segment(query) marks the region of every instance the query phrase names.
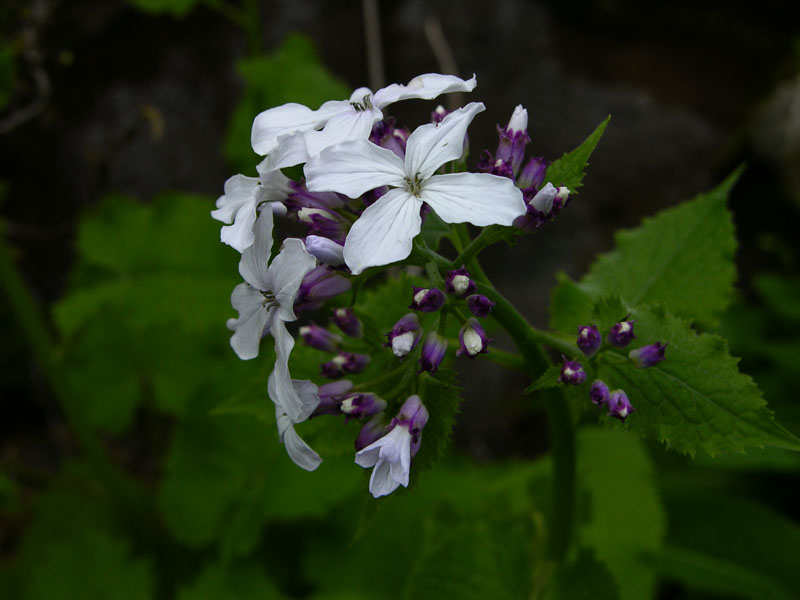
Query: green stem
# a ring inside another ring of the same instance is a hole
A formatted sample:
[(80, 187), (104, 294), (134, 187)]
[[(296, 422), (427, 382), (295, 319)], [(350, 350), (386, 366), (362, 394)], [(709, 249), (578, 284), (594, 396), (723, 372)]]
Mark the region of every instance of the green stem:
[(468, 263), (472, 258), (477, 256), (484, 248), (498, 241), (503, 238), (505, 228), (501, 226), (489, 226), (484, 228), (478, 236), (472, 240), (452, 263), (457, 266)]
[(259, 0), (244, 0), (243, 5), (243, 10), (245, 17), (245, 22), (244, 27), (247, 40), (249, 54), (252, 56), (257, 56), (261, 54), (262, 50), (262, 38)]

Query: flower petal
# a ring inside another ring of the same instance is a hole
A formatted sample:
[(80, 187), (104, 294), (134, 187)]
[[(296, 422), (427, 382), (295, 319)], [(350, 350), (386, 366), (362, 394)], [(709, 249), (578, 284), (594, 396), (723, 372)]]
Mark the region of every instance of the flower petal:
[(420, 210), (422, 202), (418, 198), (401, 189), (392, 189), (367, 208), (352, 226), (345, 241), (344, 258), (353, 275), (357, 275), (368, 267), (388, 264), (408, 257), (411, 252), (413, 238), (419, 233), (421, 225)]
[(273, 211), (269, 210), (261, 210), (253, 228), (254, 240), (252, 244), (243, 251), (239, 264), (239, 273), (245, 281), (258, 290), (266, 291), (270, 289), (270, 280), (268, 274), (268, 262), (270, 257), (272, 245)]
[(397, 187), (403, 186), (405, 175), (403, 161), (390, 150), (382, 148), (365, 140), (357, 140), (331, 146), (309, 160), (304, 167), (307, 188), (311, 191), (335, 191), (355, 199), (369, 190), (386, 185)]
[(276, 407), (276, 417), (280, 440), (285, 445), (287, 452), (294, 463), (308, 471), (314, 471), (321, 464), (322, 460), (318, 454), (295, 432), (294, 425), (290, 418)]
[(268, 321), (268, 314), (263, 305), (263, 297), (260, 292), (246, 283), (241, 283), (234, 288), (231, 297), (232, 306), (239, 312), (239, 318), (227, 320), (227, 327), (235, 332), (230, 340), (231, 347), (240, 359), (247, 360), (254, 358), (258, 355), (259, 344)]
[(275, 341), (275, 348), (276, 356), (274, 368), (268, 380), (268, 392), (273, 402), (285, 412), (294, 423), (302, 422), (306, 406), (303, 401), (298, 395), (292, 382), (288, 365), (289, 357), (294, 345), (294, 340), (282, 320), (273, 317), (270, 324), (270, 331)]
[(476, 114), (486, 109), (482, 102), (473, 102), (449, 114), (438, 124), (429, 124), (418, 127), (409, 137), (407, 142), (405, 160), (406, 173), (410, 176), (419, 174), (422, 179), (428, 179), (439, 167), (448, 162), (459, 158), (463, 153), (464, 142), (467, 128)]
[(276, 300), (279, 304), (278, 317), (284, 321), (292, 321), (296, 319), (293, 309), (293, 304), (299, 288), (305, 275), (316, 266), (316, 259), (306, 251), (303, 241), (296, 238), (289, 238), (284, 241), (282, 250), (274, 259), (269, 268), (268, 279), (270, 283), (270, 288), (275, 294)]
[(386, 460), (379, 460), (374, 468), (370, 478), (369, 490), (375, 498), (387, 495), (393, 492), (400, 484), (391, 477), (391, 466)]
[(252, 201), (256, 189), (259, 184), (259, 179), (238, 174), (229, 178), (224, 185), (224, 194), (217, 199), (216, 204), (216, 210), (211, 212), (211, 217), (216, 220), (226, 223), (232, 223), (236, 214), (243, 205)]
[(340, 113), (330, 118), (322, 130), (310, 130), (303, 134), (309, 158), (317, 155), (325, 148), (338, 143), (354, 140), (367, 139), (374, 123), (380, 120), (383, 116), (380, 110), (373, 108), (369, 110), (357, 111), (351, 107), (349, 111)]
[(424, 182), (420, 197), (425, 202), (430, 205), (440, 218), (447, 223), (455, 223), (468, 222), (478, 226), (484, 226), (493, 224), (511, 225), (516, 218), (526, 213), (526, 208), (521, 191), (508, 178), (482, 173), (455, 173), (434, 176)]
[(332, 101), (324, 104), (316, 111), (298, 103), (289, 103), (263, 111), (254, 120), (251, 133), (251, 143), (254, 151), (258, 154), (263, 156), (273, 151), (277, 146), (279, 137), (313, 129), (322, 126), (334, 115), (345, 110), (351, 110), (349, 103), (345, 101)]
[(373, 97), (373, 104), (380, 109), (396, 101), (407, 99), (433, 99), (444, 93), (457, 92), (471, 92), (477, 84), (475, 75), (468, 81), (455, 76), (429, 73), (414, 77), (407, 85), (393, 84), (377, 91)]
[(292, 134), (283, 135), (278, 137), (276, 145), (269, 153), (260, 165), (267, 169), (280, 169), (297, 165), (307, 161), (308, 157), (303, 130)]

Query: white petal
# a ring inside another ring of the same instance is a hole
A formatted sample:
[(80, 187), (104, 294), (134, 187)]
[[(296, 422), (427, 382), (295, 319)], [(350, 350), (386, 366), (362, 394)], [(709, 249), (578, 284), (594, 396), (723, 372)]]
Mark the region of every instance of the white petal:
[(444, 93), (457, 92), (471, 92), (475, 87), (477, 83), (475, 76), (466, 81), (452, 75), (430, 73), (415, 77), (404, 86), (399, 84), (392, 84), (376, 92), (373, 98), (373, 104), (380, 109), (396, 101), (407, 99), (433, 99)]
[(294, 345), (294, 340), (287, 330), (283, 322), (277, 318), (273, 318), (270, 325), (271, 333), (275, 341), (276, 358), (274, 368), (268, 380), (268, 391), (272, 401), (296, 423), (301, 422), (306, 406), (297, 393), (291, 379), (288, 365), (289, 357)]
[(380, 446), (378, 443), (382, 438), (380, 439), (357, 452), (355, 456), (355, 463), (362, 467), (367, 468), (374, 466), (378, 460), (380, 455)]
[(486, 109), (482, 102), (469, 104), (449, 114), (438, 124), (429, 124), (418, 127), (409, 137), (406, 148), (405, 163), (406, 171), (409, 176), (420, 175), (423, 180), (430, 177), (439, 167), (448, 162), (459, 158), (463, 154), (464, 141), (467, 128), (476, 114)]
[(387, 462), (383, 460), (379, 460), (374, 468), (370, 478), (369, 490), (375, 498), (387, 495), (391, 493), (401, 484), (391, 477), (391, 465)]
[(245, 283), (241, 283), (234, 288), (231, 297), (232, 306), (239, 312), (239, 317), (235, 319), (229, 319), (226, 326), (235, 332), (230, 340), (231, 346), (240, 359), (247, 360), (254, 358), (258, 355), (259, 344), (268, 320), (268, 315), (263, 305), (263, 297), (260, 292)]
[(408, 257), (411, 252), (413, 238), (419, 233), (421, 225), (420, 210), (422, 203), (418, 198), (401, 189), (392, 189), (367, 208), (352, 226), (345, 241), (344, 260), (355, 276), (368, 267), (388, 264)]
[(232, 223), (235, 215), (243, 205), (252, 202), (255, 191), (259, 183), (259, 179), (238, 174), (229, 178), (224, 185), (224, 194), (217, 199), (216, 204), (216, 210), (211, 212), (212, 218), (228, 224)]
[(261, 211), (253, 227), (254, 239), (252, 244), (243, 251), (239, 264), (239, 272), (243, 279), (256, 289), (265, 291), (269, 290), (268, 266), (272, 245), (273, 215), (272, 210)]
[(292, 321), (296, 319), (293, 309), (293, 304), (299, 288), (305, 275), (316, 266), (316, 259), (307, 252), (301, 239), (289, 238), (284, 241), (282, 251), (276, 256), (269, 268), (268, 279), (270, 283), (270, 288), (275, 293), (276, 299), (279, 304), (278, 313), (279, 318), (285, 321)]
[(367, 139), (374, 123), (380, 120), (383, 116), (380, 110), (376, 109), (357, 111), (351, 107), (349, 112), (338, 114), (330, 119), (322, 130), (312, 130), (305, 132), (304, 137), (308, 156), (312, 157), (318, 154), (325, 148), (341, 142), (363, 139)]
[(279, 136), (274, 147), (269, 153), (261, 164), (267, 169), (279, 169), (296, 165), (306, 162), (308, 159), (308, 155), (303, 130), (292, 134)]
[(332, 191), (341, 193), (353, 198), (357, 198), (367, 191), (386, 185), (401, 187), (404, 183), (405, 173), (403, 161), (390, 150), (378, 146), (366, 140), (358, 140), (330, 146), (316, 156), (311, 158), (304, 168), (307, 188), (311, 191)]
[(295, 464), (308, 471), (312, 471), (316, 469), (322, 461), (320, 457), (296, 432), (293, 424), (289, 417), (276, 409), (276, 418), (278, 426), (280, 440), (283, 442), (290, 457)]
[(262, 190), (262, 196), (258, 202), (268, 201), (272, 202), (285, 200), (291, 192), (290, 181), (279, 169), (281, 167), (270, 167), (266, 159), (256, 166), (261, 182)]
[(433, 176), (424, 183), (420, 196), (423, 201), (429, 204), (441, 219), (448, 223), (468, 222), (480, 226), (495, 224), (504, 225), (511, 225), (516, 217), (526, 213), (526, 208), (521, 191), (508, 178), (482, 173), (457, 173)]
[(257, 115), (254, 121), (251, 133), (251, 143), (254, 151), (258, 154), (263, 156), (273, 151), (277, 146), (279, 137), (313, 129), (324, 125), (327, 120), (337, 113), (351, 108), (348, 102), (344, 101), (325, 102), (317, 111), (296, 103), (288, 103), (281, 106), (269, 109)]

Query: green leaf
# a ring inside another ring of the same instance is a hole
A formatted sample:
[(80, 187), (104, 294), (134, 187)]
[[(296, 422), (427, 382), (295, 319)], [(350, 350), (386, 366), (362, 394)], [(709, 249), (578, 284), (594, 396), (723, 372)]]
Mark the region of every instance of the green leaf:
[(597, 560), (604, 564), (616, 582), (621, 600), (637, 600), (654, 597), (655, 575), (644, 554), (659, 551), (664, 536), (665, 518), (654, 479), (652, 466), (642, 446), (635, 438), (621, 433), (596, 429), (584, 429), (577, 435), (577, 480), (579, 484), (577, 536), (582, 546), (593, 549)]
[(551, 293), (550, 316), (550, 325), (554, 330), (577, 335), (578, 326), (587, 324), (592, 314), (594, 303), (593, 297), (584, 290), (564, 273), (557, 273), (557, 285)]
[(670, 527), (667, 546), (654, 557), (654, 563), (663, 576), (679, 581), (693, 589), (755, 600), (787, 600), (800, 597), (800, 577), (796, 568), (797, 549), (800, 545), (800, 526), (794, 521), (766, 507), (751, 501), (719, 493), (694, 493), (681, 487), (673, 490), (666, 496)]
[(619, 600), (618, 587), (608, 568), (601, 562), (597, 560), (591, 550), (582, 549), (578, 553), (576, 558), (558, 568), (553, 578), (548, 584), (545, 600)]
[(257, 598), (261, 600), (279, 599), (283, 597), (276, 588), (274, 584), (270, 582), (260, 570), (252, 566), (236, 565), (212, 565), (204, 570), (192, 584), (181, 589), (177, 595), (178, 600), (218, 600), (222, 598)]
[(450, 226), (443, 221), (434, 212), (430, 212), (426, 217), (421, 229), (421, 233), (424, 241), (431, 250), (437, 251), (442, 237), (448, 234), (450, 230)]
[(604, 295), (617, 294), (628, 306), (662, 303), (675, 315), (714, 325), (720, 313), (730, 302), (735, 274), (733, 256), (736, 244), (731, 216), (726, 207), (726, 200), (741, 171), (737, 171), (712, 191), (693, 200), (663, 211), (654, 217), (645, 220), (637, 229), (621, 231), (616, 234), (616, 249), (598, 259), (581, 282), (581, 287), (595, 297)]
[(554, 364), (549, 366), (545, 372), (535, 381), (524, 390), (524, 394), (529, 394), (539, 390), (552, 388), (559, 385), (559, 379), (561, 372), (561, 364)]
[(800, 449), (800, 440), (776, 423), (753, 380), (738, 371), (737, 360), (729, 355), (725, 340), (713, 335), (695, 333), (687, 322), (672, 316), (660, 309), (642, 309), (633, 312), (636, 323), (636, 333), (640, 344), (657, 341), (668, 342), (666, 360), (646, 369), (635, 369), (621, 351), (610, 351), (598, 357), (599, 377), (612, 387), (624, 389), (637, 412), (629, 417), (623, 426), (633, 432), (664, 442), (675, 450), (693, 455), (700, 450), (712, 455), (723, 452), (744, 451), (747, 447), (770, 445), (791, 449)]
[(563, 155), (560, 159), (553, 162), (547, 170), (544, 182), (549, 182), (556, 186), (567, 186), (571, 193), (575, 193), (582, 184), (585, 169), (591, 155), (603, 134), (605, 129), (612, 117), (608, 116), (582, 144), (572, 151)]
[(250, 135), (254, 118), (262, 111), (290, 102), (300, 103), (316, 110), (324, 101), (348, 99), (350, 91), (340, 80), (332, 76), (320, 61), (312, 43), (308, 38), (299, 34), (290, 34), (276, 51), (267, 57), (251, 57), (238, 62), (238, 70), (245, 82), (244, 94), (232, 117), (224, 147), (226, 156), (236, 170), (245, 174), (254, 174), (254, 167), (261, 159), (251, 150)]
[(463, 388), (458, 387), (456, 373), (440, 368), (434, 375), (427, 373), (421, 375), (419, 380), (420, 386), (419, 394), (429, 413), (429, 419), (423, 431), (421, 448), (414, 460), (414, 466), (413, 470), (415, 477), (422, 471), (431, 467), (444, 453), (449, 446), (452, 430), (459, 407), (463, 399), (462, 394)]
[(184, 17), (198, 4), (203, 1), (210, 3), (209, 0), (128, 0), (128, 2), (143, 12), (156, 15), (159, 14), (170, 14), (177, 17)]

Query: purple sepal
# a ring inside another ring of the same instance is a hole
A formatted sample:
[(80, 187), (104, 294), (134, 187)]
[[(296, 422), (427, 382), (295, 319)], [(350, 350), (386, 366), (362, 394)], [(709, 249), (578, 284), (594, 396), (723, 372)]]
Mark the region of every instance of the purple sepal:
[(341, 341), (339, 336), (318, 325), (312, 323), (299, 328), (299, 333), (305, 344), (317, 349), (328, 352), (336, 352)]
[(625, 347), (636, 337), (634, 334), (634, 325), (635, 321), (621, 321), (612, 326), (606, 340), (614, 346), (621, 348)]
[(376, 415), (362, 427), (355, 441), (355, 447), (356, 451), (360, 451), (382, 437), (387, 433), (387, 428), (383, 423), (381, 414)]
[(326, 362), (321, 365), (321, 373), (323, 377), (334, 379), (340, 377), (345, 373), (354, 374), (359, 373), (364, 370), (370, 361), (370, 356), (363, 354), (344, 352), (339, 352), (334, 358)]
[(391, 331), (386, 334), (388, 339), (386, 346), (391, 348), (393, 353), (397, 357), (402, 357), (408, 354), (418, 343), (421, 335), (420, 325), (417, 316), (413, 313), (408, 313), (396, 322)]
[(304, 181), (290, 181), (289, 185), (292, 190), (289, 195), (285, 203), (289, 213), (294, 214), (298, 213), (303, 208), (328, 209), (337, 209), (343, 207), (345, 203), (344, 197), (334, 192), (310, 192), (306, 187)]
[(491, 340), (487, 336), (484, 330), (478, 321), (472, 316), (459, 331), (460, 348), (455, 352), (457, 357), (464, 355), (474, 358), (478, 354), (488, 352), (488, 346)]
[(446, 354), (448, 344), (446, 339), (432, 330), (426, 337), (421, 352), (421, 356), (419, 360), (420, 365), (420, 372), (427, 371), (433, 374), (438, 368)]
[(402, 160), (405, 156), (406, 144), (410, 133), (406, 128), (401, 129), (395, 127), (395, 119), (392, 117), (389, 117), (374, 124), (369, 137), (370, 141), (379, 146), (393, 151)]
[(438, 124), (451, 112), (441, 105), (438, 105), (435, 109), (431, 114), (431, 122)]
[(564, 360), (559, 380), (560, 382), (572, 385), (579, 385), (585, 382), (587, 376), (580, 362)]
[(458, 296), (463, 297), (475, 293), (476, 289), (476, 285), (471, 278), (467, 269), (462, 264), (461, 268), (449, 271), (447, 273), (445, 281), (445, 288), (448, 293), (452, 293)]
[(303, 208), (298, 211), (297, 216), (300, 221), (309, 227), (309, 234), (316, 235), (330, 239), (344, 245), (347, 229), (345, 222), (335, 213), (323, 208)]
[(354, 419), (360, 419), (373, 416), (385, 410), (386, 406), (386, 402), (374, 394), (370, 393), (348, 395), (342, 400), (339, 408), (342, 413), (346, 415), (347, 420)]
[(429, 414), (418, 395), (411, 395), (402, 406), (396, 417), (391, 421), (389, 431), (396, 426), (406, 427), (411, 435), (411, 457), (415, 456), (420, 446), (422, 430), (428, 422)]
[(550, 162), (541, 157), (532, 157), (523, 168), (519, 175), (517, 182), (517, 186), (521, 189), (526, 190), (530, 187), (537, 191), (544, 181)]
[(468, 296), (466, 300), (468, 308), (473, 315), (477, 317), (485, 317), (491, 312), (492, 308), (496, 303), (490, 300), (486, 296), (479, 294), (473, 294)]
[(556, 188), (549, 182), (539, 192), (534, 188), (523, 189), (523, 198), (526, 203), (526, 214), (515, 219), (513, 226), (528, 232), (532, 231), (555, 219), (561, 213), (569, 198), (569, 189), (564, 187)]
[(300, 286), (296, 297), (295, 304), (310, 303), (318, 304), (347, 291), (351, 288), (351, 284), (350, 280), (336, 273), (326, 266), (320, 265), (307, 273), (304, 278)]
[(610, 395), (608, 402), (608, 416), (614, 417), (624, 422), (627, 416), (631, 413), (636, 412), (635, 408), (631, 404), (625, 392), (621, 390), (614, 390)]
[(310, 418), (321, 415), (334, 415), (340, 413), (340, 405), (344, 396), (348, 394), (353, 387), (353, 383), (349, 380), (343, 379), (319, 386), (318, 391), (318, 395), (320, 399), (320, 403), (314, 411)]
[(630, 351), (628, 355), (636, 367), (642, 368), (646, 368), (654, 365), (661, 361), (665, 360), (665, 350), (668, 343), (663, 344), (658, 342)]
[(434, 312), (442, 308), (445, 302), (445, 296), (443, 292), (436, 288), (424, 288), (413, 286), (412, 304), (408, 308), (422, 312)]
[(593, 382), (590, 389), (590, 398), (593, 404), (600, 406), (608, 402), (610, 395), (609, 388), (603, 381), (598, 379)]
[(594, 355), (600, 347), (602, 343), (602, 337), (598, 329), (595, 325), (583, 326), (578, 327), (578, 337), (576, 343), (579, 349), (588, 357), (590, 357)]
[(357, 338), (361, 338), (363, 334), (361, 323), (355, 315), (353, 309), (349, 308), (334, 308), (333, 313), (332, 320), (341, 331), (350, 337)]

